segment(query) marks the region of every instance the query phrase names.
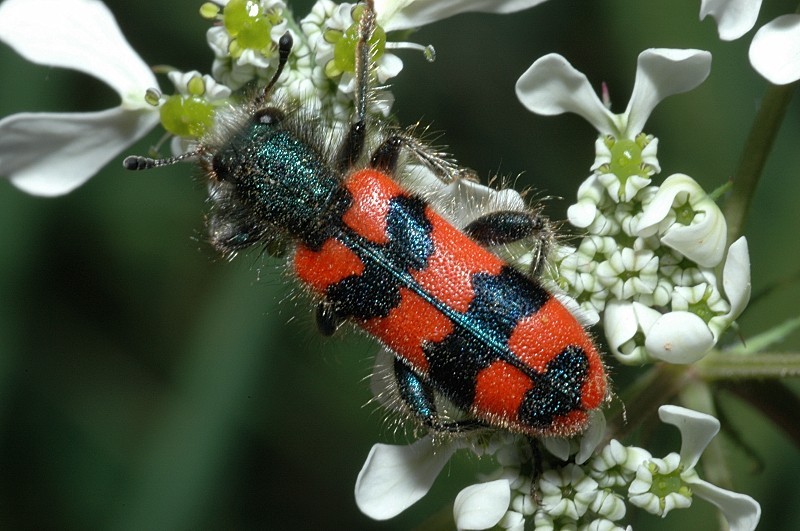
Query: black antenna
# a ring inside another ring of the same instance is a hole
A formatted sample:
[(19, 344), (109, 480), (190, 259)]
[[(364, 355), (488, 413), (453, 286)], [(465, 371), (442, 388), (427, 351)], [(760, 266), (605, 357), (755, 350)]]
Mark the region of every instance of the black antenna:
[(281, 37), (278, 43), (279, 61), (277, 69), (269, 83), (265, 88), (263, 93), (259, 97), (256, 102), (260, 105), (264, 101), (280, 77), (288, 60), (293, 44), (293, 39), (290, 32), (286, 31)]
[(134, 171), (145, 170), (172, 165), (187, 159), (196, 157), (199, 153), (196, 151), (192, 151), (176, 156), (161, 159), (157, 159), (141, 156), (128, 156), (123, 161), (123, 167), (128, 170)]
[[(134, 171), (145, 170), (172, 165), (187, 159), (194, 158), (199, 155), (199, 151), (192, 151), (177, 156), (161, 159), (157, 159), (141, 156), (128, 156), (123, 161), (123, 167), (128, 170)], [(288, 31), (283, 34), (278, 43), (279, 61), (277, 69), (264, 91), (256, 100), (256, 104), (260, 106), (280, 77), (288, 60), (293, 44), (293, 39)]]

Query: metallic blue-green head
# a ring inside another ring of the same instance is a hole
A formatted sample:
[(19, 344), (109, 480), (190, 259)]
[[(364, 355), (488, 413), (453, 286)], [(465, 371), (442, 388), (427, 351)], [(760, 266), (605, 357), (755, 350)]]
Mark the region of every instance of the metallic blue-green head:
[(341, 185), (341, 176), (331, 169), (324, 148), (299, 117), (285, 114), (276, 108), (268, 107), (252, 114), (247, 121), (227, 135), (227, 139), (209, 151), (204, 165), (211, 182), (210, 200), (212, 204), (210, 224), (212, 243), (225, 253), (268, 239), (278, 231), (313, 247), (327, 239), (330, 226), (329, 221), (347, 205), (348, 197)]

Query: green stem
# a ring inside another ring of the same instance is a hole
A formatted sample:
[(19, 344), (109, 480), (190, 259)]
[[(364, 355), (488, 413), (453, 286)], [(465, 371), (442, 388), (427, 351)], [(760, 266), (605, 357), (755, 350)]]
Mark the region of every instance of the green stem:
[(775, 379), (780, 379), (800, 376), (800, 354), (792, 353), (761, 353), (750, 355), (743, 355), (714, 353), (707, 356), (700, 363), (696, 364), (695, 369), (701, 378), (708, 381), (713, 380)]
[(783, 86), (770, 85), (764, 96), (745, 144), (742, 157), (733, 179), (733, 188), (724, 206), (724, 212), (728, 227), (728, 243), (735, 241), (741, 234), (754, 194), (773, 143), (785, 114), (796, 84), (792, 83)]

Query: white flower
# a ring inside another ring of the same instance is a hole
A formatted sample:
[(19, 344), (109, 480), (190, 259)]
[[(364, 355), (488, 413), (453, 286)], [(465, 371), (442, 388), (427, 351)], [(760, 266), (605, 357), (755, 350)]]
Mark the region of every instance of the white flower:
[(691, 90), (703, 82), (710, 72), (711, 53), (699, 50), (661, 49), (647, 49), (639, 55), (635, 84), (626, 111), (620, 115), (611, 113), (596, 94), (585, 75), (577, 70), (564, 58), (557, 54), (549, 54), (537, 60), (519, 79), (516, 85), (517, 98), (532, 112), (544, 115), (556, 115), (568, 112), (576, 113), (586, 119), (602, 134), (632, 140), (640, 133), (653, 108), (666, 97)]
[(702, 266), (714, 267), (721, 262), (725, 252), (727, 225), (724, 216), (717, 205), (694, 179), (684, 174), (674, 174), (667, 178), (658, 189), (639, 220), (636, 229), (639, 236), (646, 237), (659, 234), (661, 242)]
[(719, 421), (712, 416), (676, 406), (667, 405), (659, 407), (659, 417), (663, 422), (676, 426), (681, 432), (681, 445), (680, 454), (671, 454), (662, 460), (652, 459), (640, 467), (641, 474), (631, 485), (629, 492), (631, 502), (651, 512), (665, 516), (671, 509), (691, 505), (691, 497), (695, 495), (717, 506), (728, 523), (731, 531), (751, 531), (755, 529), (760, 519), (761, 509), (759, 504), (751, 497), (719, 488), (699, 478), (695, 467), (703, 451), (719, 430)]
[[(582, 307), (592, 306), (596, 311), (605, 311), (604, 324), (611, 352), (623, 363), (636, 364), (658, 359), (675, 363), (690, 363), (698, 360), (715, 345), (720, 335), (741, 312), (749, 295), (749, 269), (745, 246), (735, 251), (730, 272), (741, 284), (727, 283), (738, 303), (729, 307), (717, 286), (717, 279), (712, 269), (724, 258), (727, 226), (720, 209), (693, 179), (680, 173), (670, 177), (659, 188), (650, 184), (650, 177), (661, 170), (656, 155), (657, 139), (641, 132), (652, 109), (665, 97), (692, 89), (708, 77), (711, 54), (697, 50), (649, 49), (639, 55), (635, 86), (626, 112), (613, 115), (595, 93), (584, 75), (573, 68), (563, 57), (552, 54), (537, 60), (517, 81), (517, 95), (529, 110), (546, 115), (574, 112), (586, 118), (601, 134), (596, 142), (593, 172), (578, 190), (578, 201), (567, 210), (570, 223), (587, 231), (578, 252), (563, 255), (559, 284), (581, 300)], [(599, 240), (607, 242), (601, 254), (579, 251), (597, 246)], [(673, 311), (661, 314), (670, 304)], [(698, 290), (689, 295), (685, 287)], [(677, 257), (663, 247), (675, 250)], [(683, 264), (694, 260), (697, 266)]]
[(628, 300), (640, 294), (652, 294), (657, 285), (658, 258), (652, 251), (644, 249), (636, 250), (627, 247), (618, 250), (611, 254), (607, 260), (599, 264), (596, 272), (600, 282), (605, 286), (614, 297), (621, 300)]
[(742, 36), (754, 26), (761, 6), (762, 0), (701, 0), (700, 19), (703, 20), (707, 15), (711, 15), (717, 22), (720, 39), (728, 41), (734, 40)]
[(626, 513), (626, 506), (623, 497), (609, 490), (601, 490), (590, 506), (591, 511), (611, 521), (615, 521), (624, 517)]
[[(277, 44), (281, 36), (287, 31), (288, 21), (284, 14), (287, 5), (281, 0), (263, 0), (247, 3), (243, 1), (232, 3), (227, 0), (212, 0), (216, 4), (222, 5), (223, 9), (211, 10), (206, 17), (220, 21), (206, 31), (206, 39), (215, 56), (212, 68), (215, 78), (237, 90), (247, 83), (257, 78), (264, 79), (270, 67), (277, 65)], [(295, 44), (292, 54), (295, 58), (299, 56), (304, 47), (303, 41), (295, 31), (289, 30)]]
[(786, 84), (800, 79), (800, 15), (794, 14), (787, 14), (777, 18), (760, 28), (754, 36), (749, 52), (750, 61), (754, 69), (772, 83), (780, 85)]
[(636, 302), (631, 303), (616, 300), (609, 302), (606, 306), (604, 314), (604, 328), (611, 353), (621, 362), (627, 364), (643, 364), (651, 359), (645, 347), (645, 335), (661, 315), (658, 311)]
[(648, 512), (664, 517), (675, 508), (687, 508), (691, 506), (692, 496), (691, 489), (685, 485), (685, 480), (694, 475), (688, 474), (684, 478), (680, 466), (680, 456), (674, 452), (662, 459), (652, 458), (637, 470), (636, 477), (629, 487), (628, 495), (631, 503), (644, 509)]
[(602, 450), (595, 455), (590, 464), (590, 474), (598, 483), (600, 487), (606, 489), (628, 485), (634, 477), (641, 463), (651, 458), (651, 454), (642, 448), (624, 446), (613, 438)]
[(578, 451), (574, 457), (574, 462), (579, 465), (586, 463), (592, 456), (606, 433), (606, 420), (605, 415), (601, 412), (596, 410), (591, 412), (588, 425), (586, 429), (580, 438)]
[(119, 153), (143, 136), (159, 122), (157, 109), (145, 102), (146, 90), (159, 86), (151, 70), (132, 49), (122, 35), (110, 11), (98, 0), (7, 0), (0, 5), (0, 39), (30, 61), (40, 64), (74, 69), (96, 77), (113, 88), (122, 100), (118, 107), (102, 111), (73, 113), (19, 113), (0, 120), (0, 167), (3, 173), (14, 185), (31, 194), (53, 196), (67, 193), (85, 182)]
[(747, 243), (743, 237), (730, 246), (723, 270), (722, 283), (727, 301), (723, 299), (713, 276), (708, 282), (689, 287), (679, 286), (673, 288), (671, 294), (673, 311), (663, 314), (638, 302), (612, 301), (606, 305), (604, 316), (604, 326), (611, 353), (620, 361), (627, 364), (641, 364), (653, 359), (682, 364), (692, 363), (702, 358), (717, 342), (722, 334), (744, 310), (750, 295), (750, 270)]
[(585, 473), (582, 468), (573, 463), (569, 463), (563, 467), (545, 471), (539, 481), (539, 489), (542, 495), (541, 506), (549, 516), (562, 517), (576, 521), (585, 514), (589, 506), (598, 494), (598, 483)]
[(636, 302), (630, 303), (615, 301), (607, 305), (604, 317), (604, 323), (612, 354), (620, 361), (627, 364), (639, 364), (654, 359), (680, 364), (692, 363), (702, 358), (715, 344), (715, 338), (705, 321), (693, 313), (686, 311), (673, 311), (665, 314)]

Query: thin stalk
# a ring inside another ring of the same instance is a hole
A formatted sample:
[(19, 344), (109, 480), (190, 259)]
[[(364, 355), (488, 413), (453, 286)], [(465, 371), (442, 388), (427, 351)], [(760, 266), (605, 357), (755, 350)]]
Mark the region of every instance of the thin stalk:
[(742, 157), (733, 178), (733, 188), (724, 206), (724, 212), (728, 228), (728, 244), (732, 243), (741, 235), (748, 212), (767, 159), (797, 83), (785, 85), (770, 85), (763, 98), (742, 152)]

